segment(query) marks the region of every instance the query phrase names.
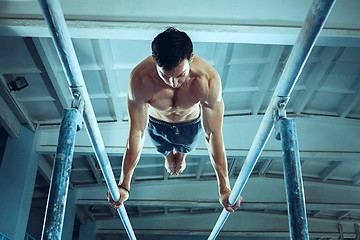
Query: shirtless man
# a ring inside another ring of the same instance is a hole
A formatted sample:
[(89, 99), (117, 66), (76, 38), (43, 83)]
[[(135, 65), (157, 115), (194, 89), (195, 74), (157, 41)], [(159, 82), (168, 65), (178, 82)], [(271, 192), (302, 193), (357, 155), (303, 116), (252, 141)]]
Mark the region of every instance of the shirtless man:
[(174, 28), (169, 28), (157, 36), (152, 43), (152, 55), (147, 58), (134, 68), (130, 75), (128, 95), (128, 108), (130, 123), (130, 129), (123, 159), (119, 184), (120, 200), (115, 203), (109, 193), (106, 194), (111, 205), (118, 208), (128, 199), (132, 175), (139, 160), (144, 141), (146, 128), (156, 149), (165, 157), (165, 167), (170, 174), (177, 175), (183, 172), (186, 166), (185, 159), (187, 153), (195, 149), (202, 125), (211, 161), (217, 177), (219, 192), (219, 201), (227, 211), (233, 212), (240, 206), (241, 196), (233, 207), (228, 204), (228, 199), (231, 192), (230, 188), (225, 150), (222, 133), (222, 124), (224, 109), (221, 86), (221, 80), (216, 70), (200, 57), (194, 56), (192, 42), (186, 33), (179, 31)]

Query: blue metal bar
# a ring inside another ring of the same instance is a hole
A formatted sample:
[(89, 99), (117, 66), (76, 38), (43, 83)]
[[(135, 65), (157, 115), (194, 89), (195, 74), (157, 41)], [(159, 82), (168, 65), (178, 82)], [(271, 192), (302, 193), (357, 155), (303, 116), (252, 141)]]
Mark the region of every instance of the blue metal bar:
[(0, 240), (6, 240), (4, 239), (8, 240), (10, 240), (12, 239), (1, 232), (0, 233)]
[(290, 234), (290, 238), (296, 240), (309, 240), (308, 226), (307, 222), (305, 201), (301, 168), (299, 151), (295, 120), (287, 118), (281, 118), (278, 122), (279, 126), (283, 153), (283, 164), (284, 178), (286, 189), (288, 213), (289, 226)]
[(61, 240), (62, 229), (64, 220), (66, 202), (70, 177), (72, 162), (75, 144), (75, 136), (80, 124), (81, 124), (82, 120), (81, 112), (74, 108), (70, 109), (64, 109), (60, 129), (57, 149), (53, 169), (47, 204), (42, 234), (42, 239)]
[[(85, 126), (104, 177), (111, 194), (115, 201), (119, 200), (120, 196), (116, 182), (104, 144), (100, 132), (89, 96), (75, 52), (59, 1), (57, 0), (39, 0), (39, 2), (51, 33), (66, 76), (73, 93), (78, 93), (84, 100), (85, 105), (84, 110), (84, 118)], [(123, 204), (118, 210), (121, 220), (130, 239), (136, 239), (130, 222), (124, 206)]]
[[(268, 107), (260, 125), (238, 177), (232, 190), (232, 192), (229, 198), (229, 204), (234, 205), (239, 197), (264, 147), (273, 129), (274, 123), (273, 111), (278, 107), (279, 97), (289, 97), (312, 49), (321, 30), (336, 0), (314, 0), (312, 5), (307, 15), (304, 26), (302, 28), (288, 59)], [(218, 234), (225, 223), (230, 213), (224, 209), (221, 214), (207, 240), (215, 239)]]
[(35, 238), (30, 235), (26, 233), (25, 236), (26, 236), (25, 240), (30, 240), (28, 239), (33, 240), (37, 240)]

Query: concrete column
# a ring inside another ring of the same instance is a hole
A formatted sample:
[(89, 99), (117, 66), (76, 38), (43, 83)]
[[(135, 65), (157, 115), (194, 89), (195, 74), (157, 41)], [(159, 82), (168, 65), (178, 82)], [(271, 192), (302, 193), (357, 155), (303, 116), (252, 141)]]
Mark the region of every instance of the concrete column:
[(0, 232), (2, 232), (14, 240), (24, 240), (31, 205), (37, 170), (38, 164), (38, 158), (35, 152), (36, 137), (34, 133), (23, 126), (20, 131), (20, 136), (18, 139), (8, 138), (4, 153), (3, 159), (0, 170)]
[(74, 224), (76, 211), (75, 196), (75, 190), (73, 190), (69, 188), (68, 190), (66, 206), (65, 207), (65, 211), (63, 229), (61, 239), (63, 240), (67, 240), (72, 239), (73, 233)]
[(80, 228), (79, 240), (95, 240), (95, 224), (92, 220), (88, 219), (86, 225), (81, 225)]

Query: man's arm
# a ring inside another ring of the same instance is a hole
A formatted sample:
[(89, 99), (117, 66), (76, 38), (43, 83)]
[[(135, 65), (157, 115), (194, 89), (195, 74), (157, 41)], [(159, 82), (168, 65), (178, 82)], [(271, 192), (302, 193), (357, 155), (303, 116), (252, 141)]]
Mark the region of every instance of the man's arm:
[(123, 202), (127, 200), (129, 196), (129, 192), (124, 189), (130, 190), (130, 184), (132, 176), (140, 158), (141, 152), (143, 145), (145, 137), (145, 132), (147, 127), (148, 121), (148, 103), (146, 103), (145, 97), (147, 94), (142, 92), (142, 86), (136, 80), (132, 74), (130, 78), (129, 90), (127, 102), (128, 107), (130, 128), (129, 129), (129, 133), (122, 162), (121, 174), (120, 179), (118, 184), (119, 186), (120, 198), (118, 202), (114, 202), (109, 193), (106, 194), (108, 198), (110, 203), (116, 208), (120, 207)]
[(129, 135), (125, 149), (122, 164), (121, 174), (119, 184), (127, 189), (130, 189), (130, 182), (134, 171), (137, 164), (139, 160), (145, 137), (145, 132), (147, 127), (148, 119), (148, 107), (147, 103), (143, 102), (138, 102), (135, 100), (128, 98), (129, 119), (130, 123)]
[(232, 212), (238, 208), (240, 204), (241, 196), (233, 207), (228, 204), (228, 199), (231, 192), (228, 174), (227, 162), (224, 144), (223, 139), (222, 128), (224, 109), (224, 104), (221, 95), (221, 86), (220, 77), (216, 74), (214, 78), (210, 82), (206, 101), (202, 103), (202, 124), (204, 129), (205, 137), (212, 165), (213, 165), (217, 178), (219, 188), (220, 202), (224, 207), (227, 211)]

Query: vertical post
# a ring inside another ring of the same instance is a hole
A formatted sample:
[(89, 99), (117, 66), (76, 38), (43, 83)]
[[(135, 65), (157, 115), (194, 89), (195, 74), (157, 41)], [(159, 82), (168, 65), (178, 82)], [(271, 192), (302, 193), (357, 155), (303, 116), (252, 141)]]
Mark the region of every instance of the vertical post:
[(82, 115), (80, 111), (74, 107), (70, 109), (65, 109), (63, 112), (56, 154), (55, 158), (48, 198), (44, 222), (42, 235), (41, 239), (46, 240), (61, 240), (65, 211), (65, 207), (67, 196), (70, 176), (75, 143), (75, 135), (82, 121)]
[(308, 227), (306, 213), (305, 201), (301, 168), (298, 144), (295, 120), (284, 117), (278, 120), (279, 127), (283, 153), (283, 163), (284, 179), (286, 188), (287, 202), (289, 226), (290, 235), (290, 239), (297, 240), (309, 240)]
[(20, 130), (20, 137), (16, 139), (10, 137), (7, 141), (3, 159), (1, 164), (0, 173), (0, 231), (6, 233), (7, 238), (16, 239), (24, 239), (29, 219), (32, 199), (38, 166), (38, 156), (35, 150), (37, 138), (39, 132), (37, 127), (35, 133), (23, 126)]
[(354, 224), (354, 225), (356, 236), (354, 240), (360, 240), (360, 234), (359, 225), (358, 224)]
[(338, 226), (339, 233), (340, 235), (338, 239), (340, 240), (344, 240), (344, 235), (343, 231), (342, 224), (338, 223), (337, 227)]

